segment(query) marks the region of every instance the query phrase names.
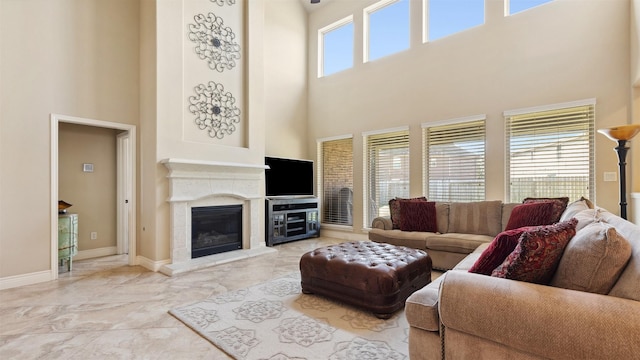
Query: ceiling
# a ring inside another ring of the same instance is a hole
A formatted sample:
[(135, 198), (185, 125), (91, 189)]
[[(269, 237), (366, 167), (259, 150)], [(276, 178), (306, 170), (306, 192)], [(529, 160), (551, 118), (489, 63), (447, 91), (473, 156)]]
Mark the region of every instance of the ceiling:
[(307, 12), (308, 13), (312, 12), (320, 7), (333, 0), (320, 0), (320, 3), (315, 4), (311, 4), (309, 0), (300, 0), (303, 5), (303, 6)]

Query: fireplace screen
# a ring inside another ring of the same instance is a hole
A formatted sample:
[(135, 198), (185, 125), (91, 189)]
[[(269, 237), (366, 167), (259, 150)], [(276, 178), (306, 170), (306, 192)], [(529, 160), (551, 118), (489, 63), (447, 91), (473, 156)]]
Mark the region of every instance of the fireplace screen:
[(192, 248), (191, 257), (195, 258), (240, 249), (242, 248), (242, 205), (232, 205), (228, 206), (196, 207), (191, 209), (192, 241)]

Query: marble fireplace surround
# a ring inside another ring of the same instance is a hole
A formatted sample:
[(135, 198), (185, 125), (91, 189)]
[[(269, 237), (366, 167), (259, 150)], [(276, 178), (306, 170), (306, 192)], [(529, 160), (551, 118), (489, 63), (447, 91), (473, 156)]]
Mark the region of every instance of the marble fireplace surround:
[[(160, 272), (170, 276), (181, 273), (277, 251), (266, 246), (264, 236), (264, 202), (263, 191), (264, 165), (178, 159), (168, 158), (160, 162), (168, 169), (170, 214), (170, 247), (171, 263), (161, 267)], [(191, 259), (191, 208), (203, 206), (222, 206), (225, 205), (242, 205), (243, 236), (242, 249)]]

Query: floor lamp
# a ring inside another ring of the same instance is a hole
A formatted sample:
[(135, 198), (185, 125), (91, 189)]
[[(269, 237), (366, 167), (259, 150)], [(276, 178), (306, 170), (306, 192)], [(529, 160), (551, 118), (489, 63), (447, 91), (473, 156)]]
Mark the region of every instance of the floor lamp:
[(626, 183), (626, 157), (629, 147), (626, 146), (626, 142), (630, 140), (640, 132), (640, 124), (638, 125), (624, 125), (603, 129), (599, 129), (598, 132), (605, 135), (610, 139), (617, 142), (618, 146), (614, 148), (618, 156), (619, 162), (619, 174), (620, 196), (620, 216), (625, 219), (627, 219)]

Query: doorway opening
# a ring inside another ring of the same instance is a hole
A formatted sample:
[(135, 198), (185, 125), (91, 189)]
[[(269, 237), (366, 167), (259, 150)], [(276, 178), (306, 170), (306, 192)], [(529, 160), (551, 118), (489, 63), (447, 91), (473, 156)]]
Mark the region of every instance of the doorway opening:
[(136, 174), (135, 170), (136, 156), (136, 127), (132, 125), (97, 120), (56, 114), (51, 114), (51, 237), (51, 267), (52, 279), (58, 279), (58, 217), (59, 155), (59, 127), (61, 123), (66, 123), (118, 130), (119, 132), (116, 136), (116, 178), (116, 204), (117, 216), (116, 225), (117, 254), (127, 254), (128, 265), (136, 265), (136, 207), (135, 202), (136, 196), (135, 192)]

